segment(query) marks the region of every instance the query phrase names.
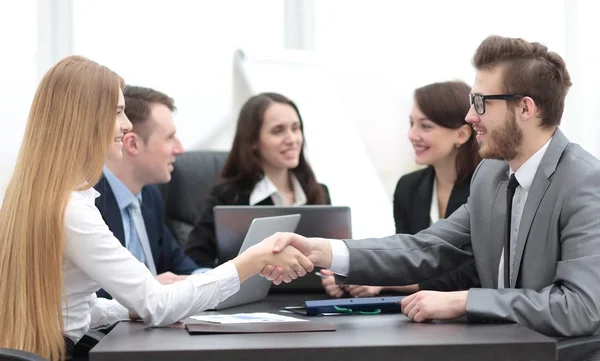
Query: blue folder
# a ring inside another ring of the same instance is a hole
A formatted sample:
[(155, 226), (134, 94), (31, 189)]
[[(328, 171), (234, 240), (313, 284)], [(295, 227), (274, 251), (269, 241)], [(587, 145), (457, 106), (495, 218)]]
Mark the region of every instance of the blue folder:
[(404, 296), (395, 296), (393, 297), (348, 298), (333, 299), (319, 300), (309, 300), (299, 305), (289, 306), (283, 308), (296, 313), (307, 315), (340, 314), (368, 314), (391, 313), (401, 313), (401, 302)]

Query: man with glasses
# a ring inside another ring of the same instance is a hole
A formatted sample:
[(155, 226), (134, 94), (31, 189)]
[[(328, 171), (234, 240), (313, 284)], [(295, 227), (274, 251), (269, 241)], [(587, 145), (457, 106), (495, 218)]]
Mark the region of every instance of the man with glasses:
[[(401, 234), (381, 239), (351, 240), (308, 239), (291, 233), (274, 235), (279, 240), (274, 252), (290, 244), (301, 250), (318, 266), (329, 268), (349, 284), (391, 285), (418, 283), (454, 269), (474, 259), (482, 287), (458, 292), (421, 291), (405, 298), (402, 303), (403, 313), (416, 322), (466, 317), (471, 321), (502, 321), (515, 322), (547, 335), (558, 336), (594, 335), (600, 325), (600, 161), (567, 139), (559, 128), (566, 95), (571, 83), (565, 64), (561, 57), (540, 44), (517, 39), (492, 36), (482, 42), (473, 59), (477, 72), (470, 99), (472, 105), (466, 118), (476, 132), (483, 159), (472, 178), (470, 200), (447, 219), (441, 220), (414, 236)], [(290, 280), (280, 270), (269, 266), (261, 273), (277, 282)]]

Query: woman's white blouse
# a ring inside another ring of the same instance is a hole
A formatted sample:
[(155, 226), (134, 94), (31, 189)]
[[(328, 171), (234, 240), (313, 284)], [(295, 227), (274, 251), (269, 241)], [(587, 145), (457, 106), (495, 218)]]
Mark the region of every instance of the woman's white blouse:
[[(239, 276), (235, 267), (231, 261), (205, 273), (189, 276), (186, 280), (167, 285), (162, 285), (156, 281), (146, 266), (138, 261), (112, 234), (94, 203), (99, 194), (94, 188), (83, 191), (77, 191), (72, 193), (65, 212), (65, 242), (63, 271), (64, 291), (62, 308), (65, 336), (76, 342), (91, 328), (105, 327), (123, 319), (129, 319), (129, 309), (140, 316), (145, 323), (154, 326), (168, 325), (215, 306), (239, 290)], [(114, 300), (97, 298), (95, 294), (101, 287), (113, 296)]]
[(430, 208), (430, 225), (435, 223), (436, 222), (440, 219), (439, 210), (439, 206), (437, 192), (437, 186), (435, 178), (433, 182), (432, 198)]

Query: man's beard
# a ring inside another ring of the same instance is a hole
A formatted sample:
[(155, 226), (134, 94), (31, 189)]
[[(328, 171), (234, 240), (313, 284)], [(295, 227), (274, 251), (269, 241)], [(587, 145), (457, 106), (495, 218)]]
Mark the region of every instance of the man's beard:
[(522, 130), (518, 126), (516, 123), (516, 116), (512, 111), (507, 116), (505, 125), (501, 128), (487, 132), (487, 141), (485, 142), (485, 146), (481, 147), (479, 153), (482, 158), (506, 160), (509, 161), (513, 159), (517, 156), (517, 149), (521, 144), (523, 136)]

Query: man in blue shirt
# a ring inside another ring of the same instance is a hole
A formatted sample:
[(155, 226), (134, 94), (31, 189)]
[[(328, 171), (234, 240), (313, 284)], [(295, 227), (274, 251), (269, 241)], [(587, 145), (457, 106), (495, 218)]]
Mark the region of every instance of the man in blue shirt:
[[(129, 86), (124, 89), (125, 103), (125, 113), (133, 125), (133, 130), (123, 136), (123, 158), (119, 161), (106, 161), (102, 179), (95, 187), (101, 195), (96, 200), (96, 205), (112, 232), (131, 253), (149, 268), (160, 283), (167, 284), (182, 280), (188, 275), (206, 270), (198, 267), (194, 261), (186, 255), (166, 225), (163, 200), (155, 184), (166, 183), (170, 180), (176, 156), (184, 151), (178, 138), (173, 120), (173, 112), (176, 110), (173, 99), (162, 93), (148, 88)], [(98, 295), (109, 297), (103, 290)]]

